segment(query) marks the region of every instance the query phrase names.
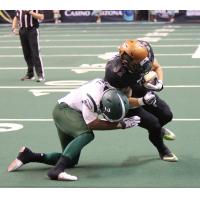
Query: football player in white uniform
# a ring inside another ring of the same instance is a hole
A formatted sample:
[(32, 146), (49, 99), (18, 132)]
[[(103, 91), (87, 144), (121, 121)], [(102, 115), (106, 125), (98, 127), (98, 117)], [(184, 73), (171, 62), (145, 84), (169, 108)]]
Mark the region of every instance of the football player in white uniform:
[[(53, 180), (77, 180), (77, 177), (69, 174), (65, 172), (65, 169), (73, 167), (78, 164), (79, 158), (82, 148), (94, 139), (94, 135), (93, 130), (100, 130), (123, 129), (137, 126), (140, 122), (140, 118), (137, 116), (133, 116), (129, 118), (125, 118), (129, 108), (129, 104), (127, 96), (120, 91), (112, 87), (106, 82), (101, 79), (94, 79), (86, 84), (68, 94), (59, 100), (53, 111), (53, 117), (55, 125), (57, 129), (62, 149), (62, 153), (35, 153), (25, 146), (21, 148), (17, 157), (8, 167), (8, 172), (15, 171), (25, 164), (32, 162), (37, 162), (55, 166), (48, 171), (49, 178)], [(98, 118), (100, 113), (105, 118), (103, 119)]]

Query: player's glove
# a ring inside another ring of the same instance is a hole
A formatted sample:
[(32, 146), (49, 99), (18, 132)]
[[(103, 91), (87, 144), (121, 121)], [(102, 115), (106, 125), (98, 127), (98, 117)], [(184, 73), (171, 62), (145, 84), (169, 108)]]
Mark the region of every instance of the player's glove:
[(146, 88), (150, 90), (159, 92), (160, 91), (163, 89), (163, 81), (161, 80), (156, 80), (155, 84), (149, 83), (147, 83), (143, 86)]
[(139, 126), (138, 125), (140, 122), (140, 117), (138, 116), (133, 116), (129, 118), (124, 118), (123, 120), (119, 122), (121, 125), (122, 129), (130, 128), (135, 126)]
[(138, 99), (139, 104), (142, 105), (152, 105), (156, 107), (156, 97), (154, 93), (155, 92), (149, 91), (151, 92), (147, 92), (145, 96), (141, 98)]

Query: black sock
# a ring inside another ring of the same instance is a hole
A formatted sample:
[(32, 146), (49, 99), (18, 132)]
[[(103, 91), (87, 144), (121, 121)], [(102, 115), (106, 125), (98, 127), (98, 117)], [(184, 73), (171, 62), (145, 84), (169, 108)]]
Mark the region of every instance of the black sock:
[(24, 164), (31, 162), (43, 162), (44, 160), (44, 158), (45, 154), (43, 153), (35, 153), (30, 150), (31, 149), (25, 148), (24, 151), (19, 153), (17, 157), (21, 162), (22, 160), (23, 165)]
[(59, 179), (58, 178), (58, 176), (62, 171), (63, 173), (65, 169), (70, 165), (71, 165), (71, 161), (72, 162), (70, 158), (62, 155), (58, 161), (55, 167), (54, 167), (48, 171), (48, 175), (50, 179), (55, 180)]

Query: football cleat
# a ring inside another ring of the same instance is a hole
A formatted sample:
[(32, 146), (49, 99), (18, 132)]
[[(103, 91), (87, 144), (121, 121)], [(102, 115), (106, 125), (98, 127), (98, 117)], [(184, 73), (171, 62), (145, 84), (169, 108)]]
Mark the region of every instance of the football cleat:
[(34, 76), (30, 76), (26, 75), (20, 79), (21, 81), (30, 80), (34, 80), (36, 78)]
[(9, 171), (7, 172), (12, 172), (18, 170), (22, 165), (23, 167), (23, 164), (20, 160), (16, 158), (13, 162), (9, 165), (7, 170)]
[(37, 77), (39, 78), (35, 81), (38, 82), (45, 82), (45, 78), (41, 77)]
[(162, 160), (164, 161), (171, 162), (177, 162), (178, 160), (177, 156), (173, 153), (169, 152), (171, 153), (168, 153), (164, 155), (160, 155)]
[(71, 176), (73, 175), (68, 174), (65, 172), (59, 169), (58, 169), (53, 168), (49, 170), (47, 174), (50, 179), (52, 180), (67, 181), (74, 181), (79, 179), (75, 176)]
[(58, 180), (61, 181), (75, 181), (79, 179), (75, 176), (68, 174), (65, 172), (61, 172), (58, 176)]
[(162, 131), (164, 135), (163, 138), (166, 140), (175, 140), (176, 138), (176, 136), (173, 132), (166, 128), (162, 128)]

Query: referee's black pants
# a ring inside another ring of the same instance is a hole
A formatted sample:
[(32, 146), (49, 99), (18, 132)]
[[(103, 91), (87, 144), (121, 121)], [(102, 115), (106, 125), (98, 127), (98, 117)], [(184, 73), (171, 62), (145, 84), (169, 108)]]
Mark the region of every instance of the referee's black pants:
[(149, 139), (152, 143), (157, 149), (160, 154), (163, 155), (170, 152), (170, 151), (166, 146), (163, 141), (163, 135), (162, 130), (161, 132), (163, 126), (172, 120), (173, 116), (169, 106), (168, 106), (166, 102), (161, 99), (156, 95), (157, 100), (156, 103), (156, 107), (152, 105), (146, 106), (142, 106), (134, 109), (130, 109), (126, 117), (129, 117), (135, 115), (141, 117), (141, 122), (139, 126), (148, 130), (149, 134)]
[(38, 39), (39, 35), (38, 29), (34, 28), (21, 28), (19, 32), (24, 58), (26, 62), (28, 67), (27, 74), (30, 77), (34, 76), (34, 68), (35, 66), (35, 70), (38, 77), (40, 77), (44, 78), (44, 72), (42, 60), (40, 54), (39, 43)]

